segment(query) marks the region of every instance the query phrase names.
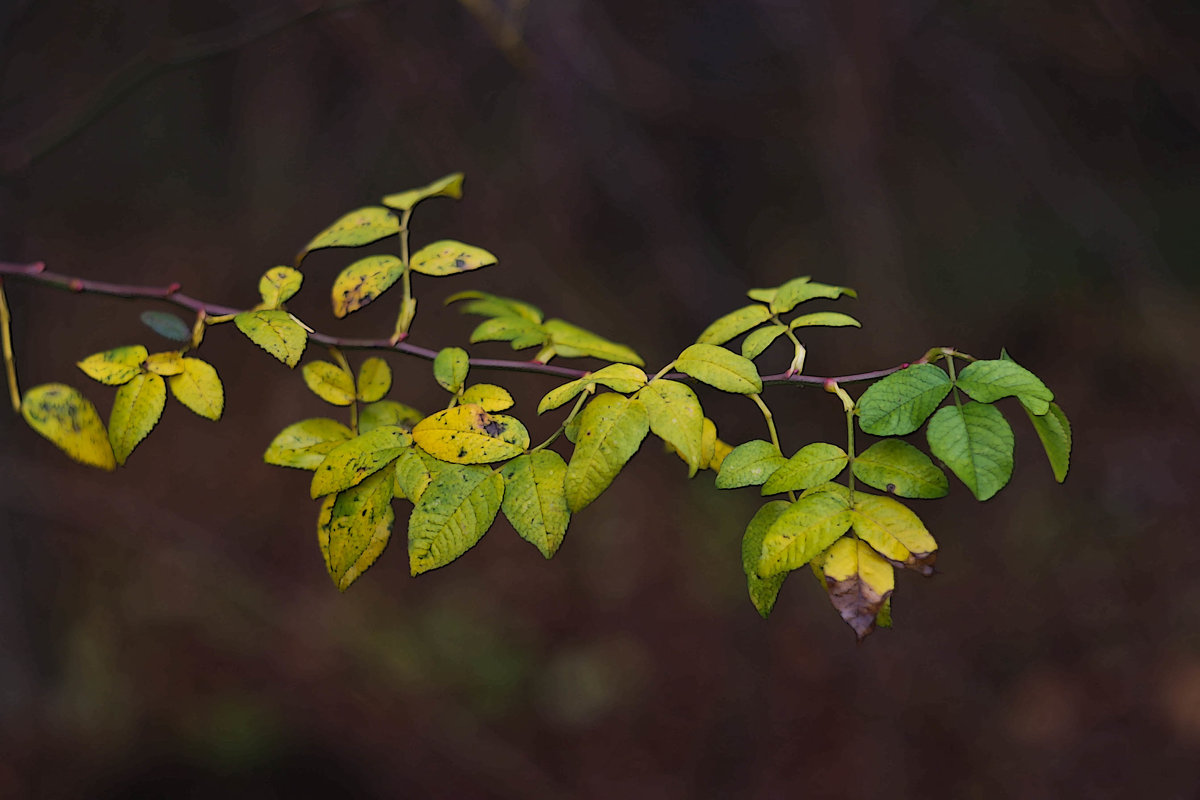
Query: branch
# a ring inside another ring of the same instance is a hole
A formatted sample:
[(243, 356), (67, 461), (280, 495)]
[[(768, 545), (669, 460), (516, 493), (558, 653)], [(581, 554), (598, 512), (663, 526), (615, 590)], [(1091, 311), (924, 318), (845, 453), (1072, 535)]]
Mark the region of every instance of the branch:
[[(77, 293), (88, 293), (123, 298), (143, 298), (161, 301), (210, 316), (236, 314), (246, 310), (200, 300), (182, 293), (180, 284), (176, 282), (163, 287), (120, 284), (84, 279), (46, 271), (43, 261), (25, 264), (0, 262), (0, 275), (34, 282)], [(361, 339), (337, 337), (314, 331), (309, 334), (308, 340), (344, 349), (393, 351), (432, 361), (439, 351), (399, 341), (394, 344), (387, 339)], [(904, 369), (912, 363), (925, 363), (927, 355), (915, 361), (869, 372), (833, 377), (780, 373), (760, 376), (764, 385), (800, 384), (824, 387), (830, 381), (843, 384), (874, 380)], [(540, 374), (572, 379), (584, 378), (591, 371), (529, 361), (479, 358), (469, 358), (469, 365), (475, 368)], [(680, 373), (669, 373), (666, 377), (679, 380), (688, 378)], [(941, 347), (931, 352), (946, 352)]]

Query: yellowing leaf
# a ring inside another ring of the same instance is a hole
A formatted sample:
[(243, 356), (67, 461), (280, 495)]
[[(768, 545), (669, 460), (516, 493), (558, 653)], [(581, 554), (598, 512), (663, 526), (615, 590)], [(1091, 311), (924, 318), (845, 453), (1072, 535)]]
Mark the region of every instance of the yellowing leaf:
[(572, 512), (577, 512), (595, 500), (609, 485), (623, 467), (639, 448), (649, 429), (649, 419), (644, 404), (615, 393), (606, 393), (595, 397), (578, 416), (577, 444), (569, 463), (565, 480), (565, 490), (568, 504)]
[(550, 450), (541, 450), (512, 459), (501, 471), (505, 484), (502, 506), (503, 513), (521, 537), (535, 546), (547, 559), (552, 557), (562, 543), (569, 522), (570, 512), (566, 501), (564, 484), (567, 466), (561, 456)]
[(540, 309), (528, 303), (511, 298), (503, 297), (476, 290), (466, 290), (450, 296), (444, 301), (445, 305), (464, 300), (470, 301), (461, 308), (462, 313), (468, 313), (491, 317), (504, 317), (515, 316), (537, 325), (543, 321), (543, 315)]
[(260, 279), (258, 287), (264, 306), (270, 309), (277, 309), (285, 302), (297, 293), (301, 287), (303, 279), (302, 273), (288, 266), (276, 266), (266, 271)]
[(758, 574), (765, 578), (791, 571), (807, 564), (846, 532), (851, 527), (851, 512), (846, 498), (838, 492), (818, 491), (801, 497), (780, 514), (764, 536), (762, 553), (758, 565)]
[(718, 489), (730, 489), (766, 483), (776, 471), (788, 461), (774, 444), (761, 440), (751, 440), (735, 447), (723, 460), (715, 484)]
[(390, 389), (392, 381), (392, 374), (387, 362), (380, 358), (372, 357), (364, 360), (359, 369), (357, 380), (357, 399), (365, 403), (373, 403), (383, 398)]
[(619, 392), (628, 393), (636, 391), (647, 384), (647, 376), (641, 369), (627, 364), (611, 364), (584, 377), (555, 388), (545, 395), (539, 405), (538, 414), (558, 407), (572, 400), (579, 394), (598, 384), (607, 386)]
[(782, 314), (791, 311), (796, 305), (809, 300), (819, 298), (835, 299), (843, 295), (857, 297), (855, 290), (844, 287), (834, 286), (817, 282), (812, 282), (805, 278), (790, 281), (779, 288), (770, 303), (771, 311), (776, 314)]
[(168, 383), (172, 393), (178, 401), (197, 414), (208, 419), (216, 421), (222, 416), (224, 401), (223, 386), (215, 369), (205, 361), (194, 358), (181, 358), (182, 370), (179, 374), (170, 377)]
[(717, 430), (714, 422), (706, 416), (703, 421), (703, 425), (701, 443), (701, 468), (710, 468), (716, 456), (716, 448), (718, 440)]
[(433, 363), (433, 371), (435, 379), (441, 387), (456, 395), (463, 388), (469, 369), (469, 357), (464, 349), (456, 347), (447, 347), (438, 352)]
[(744, 358), (753, 359), (757, 357), (781, 335), (788, 329), (783, 325), (773, 325), (758, 329), (750, 333), (743, 342), (741, 349), (741, 353)]
[(718, 319), (706, 328), (697, 339), (697, 343), (706, 343), (714, 345), (720, 345), (760, 324), (770, 318), (771, 312), (766, 306), (759, 304), (752, 304), (729, 313)]
[(852, 513), (852, 527), (857, 536), (885, 557), (927, 575), (932, 574), (936, 555), (937, 544), (917, 515), (893, 498), (855, 492)]
[(148, 356), (145, 346), (135, 345), (116, 348), (103, 352), (94, 354), (77, 363), (78, 367), (91, 378), (107, 385), (119, 385), (126, 382), (142, 371), (142, 365)]
[(572, 400), (581, 393), (590, 389), (595, 385), (592, 381), (584, 377), (569, 382), (553, 389), (545, 395), (539, 403), (538, 410), (539, 415), (545, 412), (559, 407)]
[(75, 461), (110, 471), (115, 469), (116, 463), (106, 430), (93, 404), (77, 390), (64, 384), (43, 384), (26, 391), (21, 404), (21, 415), (35, 431), (53, 443)]
[(250, 340), (288, 366), (293, 368), (299, 361), (307, 343), (307, 332), (288, 312), (280, 310), (260, 310), (238, 314), (234, 319), (235, 324)]
[(323, 400), (337, 406), (348, 406), (355, 400), (356, 392), (353, 379), (340, 367), (327, 361), (314, 361), (305, 364), (301, 370), (305, 383), (311, 391)]
[(848, 326), (861, 327), (861, 323), (851, 316), (835, 312), (819, 312), (798, 316), (790, 321), (789, 326), (793, 330), (799, 327), (816, 326), (835, 327)]
[(415, 272), (433, 276), (444, 276), (473, 270), (497, 263), (496, 257), (484, 249), (452, 240), (440, 240), (422, 248), (412, 255), (410, 262), (411, 269)]
[(1038, 415), (1026, 408), (1026, 412), (1034, 426), (1048, 458), (1056, 481), (1061, 483), (1065, 480), (1069, 467), (1072, 442), (1071, 427), (1065, 414), (1056, 403), (1050, 402), (1046, 414)]
[(362, 208), (344, 215), (310, 241), (298, 256), (298, 262), (314, 250), (335, 247), (356, 247), (369, 244), (399, 233), (400, 228), (398, 217), (385, 208), (371, 206)]
[(844, 620), (854, 629), (859, 641), (872, 632), (894, 589), (894, 569), (863, 542), (844, 537), (830, 547), (815, 564), (821, 573), (832, 603)]
[(645, 405), (651, 431), (677, 451), (688, 465), (690, 478), (701, 466), (704, 414), (698, 399), (690, 387), (675, 381), (660, 379), (648, 384), (637, 393), (636, 398)]
[(263, 457), (265, 463), (286, 467), (315, 470), (335, 447), (351, 439), (354, 435), (350, 428), (334, 420), (326, 418), (310, 418), (290, 425), (281, 431), (272, 441)]
[(409, 448), (404, 451), (397, 460), (395, 466), (395, 482), (397, 489), (395, 493), (397, 497), (403, 496), (415, 504), (433, 480), (446, 466), (445, 462), (441, 462), (418, 448)]
[(885, 439), (874, 444), (856, 457), (852, 467), (855, 476), (867, 485), (902, 497), (915, 498), (937, 498), (948, 494), (948, 481), (944, 473), (933, 463), (929, 457), (908, 443), (898, 439)]
[(754, 300), (768, 304), (773, 301), (781, 289), (792, 284), (810, 281), (810, 277), (805, 276), (796, 278), (781, 286), (767, 289), (763, 288), (752, 289), (747, 292), (747, 296)]
[(403, 275), (404, 269), (402, 260), (392, 255), (375, 255), (356, 261), (342, 271), (334, 281), (331, 293), (333, 312), (337, 318), (341, 318), (367, 305), (387, 290)]
[(339, 591), (345, 591), (381, 554), (389, 541), (394, 520), (392, 505), (392, 477), (386, 470), (368, 477), (359, 485), (326, 498), (322, 504), (318, 521), (318, 540), (328, 571)]
[(169, 351), (149, 355), (145, 362), (146, 369), (164, 377), (182, 374), (184, 368), (182, 355), (176, 351)]
[(117, 464), (123, 464), (136, 446), (145, 438), (158, 422), (165, 404), (166, 386), (162, 377), (152, 373), (143, 373), (136, 376), (117, 390), (108, 426), (108, 435)]
[(644, 362), (636, 352), (626, 346), (612, 342), (591, 332), (559, 319), (550, 319), (543, 324), (542, 328), (559, 355), (566, 357), (578, 357), (589, 356), (605, 360), (644, 366)]
[(481, 406), (486, 412), (498, 412), (513, 407), (514, 401), (510, 393), (505, 389), (497, 385), (483, 383), (474, 385), (466, 388), (462, 396), (462, 402), (468, 404), (475, 404)]
[(398, 427), (387, 426), (378, 428), (335, 446), (317, 468), (314, 473), (309, 492), (313, 498), (342, 491), (361, 482), (370, 475), (378, 471), (395, 459), (411, 444), (412, 438), (408, 432)]
[(433, 197), (442, 196), (457, 199), (461, 198), (462, 186), (464, 177), (462, 173), (453, 173), (436, 180), (423, 187), (387, 195), (382, 200), (383, 204), (391, 208), (401, 211), (409, 210), (422, 200)]
[(848, 455), (839, 447), (826, 443), (812, 443), (802, 448), (769, 477), (762, 489), (763, 495), (808, 489), (830, 481), (843, 471), (848, 462)]
[(488, 341), (510, 341), (514, 350), (540, 345), (549, 337), (543, 330), (540, 325), (522, 317), (512, 316), (501, 316), (485, 320), (479, 324), (471, 334), (469, 341), (473, 343)]
[(432, 481), (416, 503), (409, 519), (408, 546), (411, 573), (415, 576), (450, 563), (475, 545), (491, 525), (501, 506), (505, 485), (501, 476), (487, 467), (447, 465)]
[(365, 433), (376, 428), (384, 426), (396, 426), (410, 430), (425, 417), (420, 411), (406, 405), (390, 400), (381, 400), (364, 406), (359, 410), (358, 428), (360, 433)]
[(717, 438), (714, 443), (713, 452), (707, 465), (702, 465), (702, 468), (707, 468), (719, 472), (726, 457), (731, 454), (734, 448), (727, 443)]
[(789, 505), (786, 501), (770, 501), (760, 508), (747, 526), (742, 542), (742, 560), (750, 597), (753, 604), (763, 618), (767, 618), (774, 606), (779, 591), (787, 575), (781, 574), (766, 578), (759, 577), (757, 570), (762, 551), (762, 543), (767, 531)]
[(461, 464), (479, 464), (505, 460), (521, 454), (529, 445), (529, 435), (524, 426), (514, 417), (503, 415), (490, 415), (477, 404), (461, 404), (425, 418), (413, 428), (412, 435), (419, 447), (440, 460)]
[(724, 348), (709, 344), (694, 344), (684, 350), (676, 361), (676, 369), (714, 387), (731, 393), (752, 394), (762, 392), (762, 383), (753, 362)]

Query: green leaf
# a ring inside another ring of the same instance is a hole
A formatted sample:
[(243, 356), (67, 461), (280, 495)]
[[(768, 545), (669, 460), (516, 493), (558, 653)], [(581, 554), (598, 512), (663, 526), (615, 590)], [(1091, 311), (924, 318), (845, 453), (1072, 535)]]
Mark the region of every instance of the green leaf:
[(511, 298), (503, 297), (476, 290), (469, 290), (452, 294), (443, 302), (447, 305), (464, 300), (470, 301), (460, 309), (462, 313), (467, 313), (490, 317), (502, 317), (513, 316), (524, 319), (536, 325), (540, 324), (544, 318), (541, 310), (531, 304)]
[(906, 442), (896, 439), (885, 439), (874, 444), (855, 458), (852, 468), (854, 475), (868, 486), (903, 497), (927, 499), (942, 497), (948, 493), (948, 481), (944, 473), (922, 452)]
[(512, 396), (507, 390), (497, 385), (483, 383), (470, 386), (465, 389), (462, 396), (462, 402), (468, 404), (475, 404), (481, 406), (486, 412), (500, 412), (512, 407), (514, 403)]
[(640, 369), (627, 364), (611, 364), (584, 377), (555, 388), (545, 395), (539, 404), (538, 414), (558, 407), (572, 400), (579, 394), (597, 384), (606, 386), (622, 393), (631, 393), (647, 385), (647, 375)]
[(452, 198), (456, 200), (462, 197), (462, 186), (464, 177), (462, 173), (453, 173), (436, 180), (423, 187), (387, 195), (382, 200), (383, 204), (398, 211), (408, 211), (421, 201), (432, 197), (443, 196)]
[(142, 365), (148, 356), (147, 348), (140, 345), (132, 345), (113, 349), (92, 355), (76, 364), (88, 377), (107, 385), (119, 385), (128, 381), (142, 371)]
[(1026, 412), (1034, 426), (1048, 458), (1057, 482), (1062, 483), (1065, 479), (1069, 468), (1072, 443), (1071, 427), (1065, 414), (1057, 404), (1050, 402), (1046, 414), (1037, 415), (1027, 407)]
[(796, 278), (779, 287), (751, 289), (747, 292), (747, 296), (752, 299), (760, 302), (769, 304), (774, 301), (780, 290), (786, 286), (792, 284), (808, 282), (811, 278), (808, 276)]
[(281, 431), (270, 444), (263, 457), (265, 463), (279, 466), (310, 470), (316, 470), (334, 448), (355, 436), (350, 428), (334, 420), (326, 418), (310, 418), (290, 425)]
[(569, 522), (570, 514), (565, 495), (565, 480), (567, 465), (560, 455), (550, 450), (542, 450), (513, 459), (501, 471), (505, 484), (502, 506), (503, 513), (521, 537), (535, 546), (548, 559), (552, 557), (562, 543)]
[(314, 361), (305, 364), (302, 369), (303, 378), (309, 389), (324, 401), (337, 406), (347, 406), (354, 402), (356, 395), (353, 378), (340, 367), (327, 361)]
[(803, 496), (782, 512), (765, 534), (757, 571), (760, 577), (767, 578), (794, 570), (807, 564), (846, 532), (851, 526), (851, 512), (846, 497), (840, 493), (831, 491), (817, 491)]
[(503, 415), (490, 415), (476, 404), (461, 404), (426, 417), (413, 428), (413, 436), (419, 447), (440, 460), (461, 464), (480, 464), (505, 460), (520, 455), (529, 445), (529, 435), (522, 423), (514, 417)]
[(357, 378), (356, 391), (358, 400), (365, 403), (373, 403), (382, 399), (392, 386), (392, 375), (389, 365), (383, 359), (376, 357), (371, 357), (364, 360), (359, 369)]
[(798, 316), (790, 321), (789, 326), (793, 330), (800, 327), (817, 326), (835, 327), (848, 326), (861, 327), (861, 323), (850, 315), (834, 312), (819, 312)]
[(305, 349), (307, 338), (307, 332), (288, 312), (280, 310), (261, 310), (241, 313), (235, 316), (234, 321), (236, 325), (250, 340), (288, 366), (293, 367), (298, 363)]
[(885, 377), (870, 386), (859, 399), (857, 406), (860, 427), (864, 432), (878, 436), (906, 435), (918, 429), (951, 391), (952, 384), (944, 371), (930, 364), (915, 364)]
[(769, 477), (761, 490), (764, 495), (808, 489), (830, 481), (842, 472), (848, 462), (848, 457), (845, 451), (834, 445), (826, 443), (812, 443), (802, 448)]
[(464, 349), (456, 347), (447, 347), (439, 351), (433, 363), (433, 374), (438, 384), (448, 391), (455, 394), (462, 390), (469, 370), (469, 357)]
[(539, 325), (521, 317), (511, 316), (503, 316), (485, 320), (476, 327), (468, 340), (472, 343), (488, 341), (511, 341), (513, 349), (517, 350), (542, 344), (548, 336)]
[(378, 428), (337, 445), (330, 451), (314, 473), (310, 488), (310, 496), (315, 498), (342, 491), (361, 482), (367, 477), (382, 469), (401, 454), (412, 442), (412, 435), (399, 427), (387, 426)]
[(449, 466), (417, 448), (409, 448), (400, 455), (395, 464), (395, 496), (407, 498), (415, 504), (436, 476)]
[(978, 402), (991, 403), (1003, 397), (1015, 396), (1035, 415), (1044, 415), (1055, 395), (1033, 373), (1010, 360), (1000, 359), (996, 360), (978, 360), (968, 365), (959, 372), (955, 384)]
[(786, 578), (786, 573), (766, 578), (759, 577), (757, 569), (762, 552), (762, 543), (767, 531), (789, 505), (786, 501), (778, 500), (766, 503), (756, 513), (746, 528), (742, 543), (742, 560), (750, 598), (755, 607), (764, 619), (768, 617), (776, 601), (779, 592)]
[(719, 318), (701, 333), (695, 342), (716, 345), (720, 345), (753, 328), (770, 318), (771, 312), (766, 306), (759, 304), (752, 304), (736, 310)]
[(569, 382), (553, 389), (544, 396), (539, 403), (537, 411), (539, 415), (547, 411), (555, 409), (572, 400), (581, 393), (588, 390), (596, 384), (588, 378), (584, 377)]
[(389, 541), (394, 521), (391, 475), (387, 471), (377, 473), (367, 478), (359, 485), (326, 498), (322, 504), (318, 521), (318, 540), (328, 571), (339, 591), (345, 591), (381, 554)]
[(362, 208), (344, 215), (310, 241), (298, 256), (297, 263), (314, 250), (335, 247), (360, 247), (400, 233), (399, 218), (386, 208), (373, 206)]
[(117, 389), (108, 425), (109, 438), (116, 462), (123, 465), (133, 450), (155, 427), (165, 406), (166, 386), (162, 377), (153, 373), (141, 373)]
[(761, 392), (762, 383), (753, 362), (724, 348), (709, 344), (693, 344), (682, 352), (676, 362), (676, 369), (714, 387), (731, 393), (754, 394)]
[(144, 365), (146, 370), (165, 377), (181, 374), (184, 369), (183, 359), (181, 353), (177, 351), (167, 351), (148, 355)]
[(770, 303), (770, 309), (772, 313), (781, 314), (789, 312), (799, 304), (815, 298), (835, 299), (843, 295), (857, 297), (856, 292), (849, 288), (809, 281), (806, 277), (787, 282), (779, 288)]
[(380, 296), (403, 275), (404, 269), (402, 260), (393, 255), (375, 255), (356, 261), (344, 269), (334, 281), (331, 293), (333, 312), (337, 318), (342, 318), (355, 311), (364, 307)]
[(930, 421), (927, 431), (928, 442), (932, 453), (949, 467), (980, 501), (990, 498), (1008, 482), (1012, 474), (1014, 441), (1012, 430), (1002, 415), (994, 406), (969, 401), (961, 406), (948, 406), (938, 411)]
[(592, 502), (608, 487), (631, 457), (636, 453), (649, 430), (649, 419), (644, 403), (613, 393), (596, 396), (580, 413), (576, 447), (571, 457), (565, 480), (565, 489), (568, 505), (572, 512), (577, 512)]
[(194, 358), (182, 358), (183, 370), (180, 374), (171, 376), (168, 380), (169, 388), (178, 401), (198, 415), (214, 421), (219, 420), (223, 412), (224, 399), (223, 386), (216, 370), (205, 361)]
[(725, 457), (714, 485), (719, 489), (731, 489), (754, 485), (761, 485), (768, 481), (775, 472), (788, 461), (774, 444), (761, 440), (751, 440), (736, 447)]
[(852, 513), (852, 528), (858, 536), (886, 558), (927, 575), (931, 575), (936, 557), (937, 544), (917, 515), (902, 504), (891, 498), (855, 492)]
[(649, 383), (637, 393), (636, 398), (643, 403), (648, 415), (650, 430), (678, 453), (689, 466), (689, 477), (693, 476), (701, 467), (704, 414), (698, 398), (692, 389), (684, 384), (672, 380), (659, 379)]
[(894, 590), (894, 568), (863, 542), (844, 537), (836, 542), (814, 562), (825, 585), (831, 601), (845, 622), (851, 626), (860, 641), (873, 631), (881, 614), (890, 622), (889, 600)]
[(545, 322), (542, 329), (562, 357), (580, 357), (589, 356), (605, 360), (644, 366), (644, 362), (636, 352), (626, 346), (609, 341), (595, 334), (559, 319), (552, 319)]
[(496, 257), (484, 249), (452, 240), (440, 240), (424, 247), (414, 253), (410, 260), (410, 268), (415, 272), (433, 276), (444, 276), (474, 270), (497, 263)]
[(21, 405), (22, 415), (31, 428), (54, 444), (75, 461), (109, 471), (115, 469), (116, 463), (111, 445), (105, 427), (92, 403), (77, 390), (67, 385), (55, 383), (36, 386), (25, 393)]
[(359, 412), (358, 427), (360, 433), (365, 433), (376, 428), (384, 426), (396, 426), (410, 430), (425, 417), (420, 411), (406, 405), (390, 400), (381, 400), (363, 406)]
[(153, 311), (143, 311), (140, 316), (141, 322), (161, 336), (169, 340), (179, 342), (189, 342), (191, 337), (191, 330), (187, 323), (175, 315), (167, 312)]
[(263, 304), (272, 309), (277, 309), (285, 302), (297, 293), (301, 287), (303, 279), (302, 273), (287, 266), (276, 266), (266, 271), (260, 279), (258, 287)]
[(503, 477), (487, 468), (475, 466), (447, 466), (433, 480), (417, 502), (409, 520), (409, 535), (408, 544), (411, 574), (415, 576), (450, 563), (475, 545), (492, 524), (501, 505), (505, 487)]
[(754, 359), (770, 346), (775, 340), (788, 329), (784, 326), (776, 324), (758, 329), (750, 333), (742, 343), (741, 351), (743, 358)]

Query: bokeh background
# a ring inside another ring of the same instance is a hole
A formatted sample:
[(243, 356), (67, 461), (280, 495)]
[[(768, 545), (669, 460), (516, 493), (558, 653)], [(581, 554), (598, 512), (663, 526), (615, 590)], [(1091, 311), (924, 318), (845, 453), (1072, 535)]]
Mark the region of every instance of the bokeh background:
[[(416, 285), (423, 302), (412, 341), (434, 347), (465, 343), (474, 321), (438, 307), (441, 297), (467, 287), (514, 295), (636, 347), (654, 367), (667, 361), (751, 288), (803, 274), (858, 287), (861, 329), (812, 333), (809, 372), (836, 375), (909, 361), (936, 344), (992, 357), (1003, 347), (1049, 382), (1074, 424), (1076, 447), (1067, 484), (1056, 485), (1031, 428), (1012, 405), (1018, 464), (1011, 488), (981, 506), (963, 489), (918, 509), (942, 545), (937, 577), (899, 576), (895, 627), (858, 644), (807, 573), (792, 577), (767, 623), (746, 600), (738, 542), (757, 501), (754, 491), (721, 492), (648, 446), (603, 498), (575, 519), (559, 556), (547, 563), (502, 521), (460, 563), (413, 581), (397, 544), (343, 596), (323, 572), (306, 474), (262, 465), (260, 454), (278, 429), (324, 410), (295, 375), (223, 326), (202, 347), (226, 381), (226, 418), (213, 425), (173, 404), (124, 469), (108, 475), (73, 464), (11, 415), (0, 415), (0, 790), (3, 798), (282, 797), (630, 798), (937, 797), (1200, 798), (1200, 537), (1196, 537), (1200, 314), (1195, 260), (1200, 241), (1200, 17), (1191, 4), (1096, 0), (1052, 4), (747, 0), (413, 0), (382, 2), (8, 0), (0, 14), (0, 257), (94, 279), (182, 285), (192, 296), (249, 307), (258, 278), (343, 212), (459, 169), (468, 175), (464, 200), (424, 203), (413, 220), (416, 242), (453, 235), (499, 254), (500, 267)], [(78, 295), (7, 280), (23, 386), (63, 380), (84, 388), (106, 416), (113, 394), (76, 371), (77, 358), (120, 344), (155, 341), (136, 316), (154, 304)], [(290, 308), (317, 329), (347, 335), (387, 334), (391, 307), (333, 320), (326, 291), (351, 254), (327, 250), (306, 261), (306, 288)], [(780, 388), (770, 394), (791, 447), (841, 433), (837, 401), (817, 390)], [(425, 363), (393, 357), (397, 398), (431, 410), (443, 402)], [(754, 407), (705, 395), (726, 440), (762, 436)], [(532, 418), (544, 378), (511, 378), (535, 437), (557, 423)]]

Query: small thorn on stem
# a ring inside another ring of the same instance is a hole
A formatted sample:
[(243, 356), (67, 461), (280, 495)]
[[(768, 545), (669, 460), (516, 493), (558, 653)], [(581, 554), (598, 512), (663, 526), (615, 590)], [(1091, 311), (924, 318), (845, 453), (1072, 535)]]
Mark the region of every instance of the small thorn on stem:
[(912, 363), (908, 362), (904, 362), (900, 365), (900, 369), (906, 369), (910, 367)]
[(31, 274), (38, 274), (44, 272), (46, 266), (44, 262), (40, 261), (33, 264), (32, 267)]
[(175, 282), (166, 287), (166, 294), (169, 295), (175, 294), (181, 290), (181, 285), (179, 282)]

